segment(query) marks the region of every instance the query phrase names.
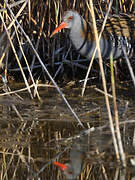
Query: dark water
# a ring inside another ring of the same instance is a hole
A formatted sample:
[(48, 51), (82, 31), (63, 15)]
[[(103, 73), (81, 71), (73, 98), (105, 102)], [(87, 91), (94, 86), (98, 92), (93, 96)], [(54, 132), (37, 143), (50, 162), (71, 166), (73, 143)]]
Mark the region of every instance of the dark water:
[[(87, 89), (84, 97), (81, 97), (81, 88), (64, 88), (63, 91), (70, 104), (82, 122), (86, 129), (82, 129), (78, 124), (73, 116), (55, 89), (56, 88), (45, 88), (39, 89), (39, 93), (42, 99), (41, 103), (37, 99), (31, 100), (27, 92), (18, 93), (22, 99), (14, 95), (10, 96), (4, 96), (0, 97), (0, 143), (1, 179), (49, 179), (53, 180), (58, 179), (66, 179), (66, 177), (62, 171), (52, 163), (55, 160), (63, 163), (70, 162), (74, 170), (74, 179), (133, 179), (135, 175), (135, 167), (133, 166), (135, 154), (134, 138), (135, 116), (135, 104), (134, 95), (129, 94), (129, 90), (119, 90), (117, 98), (119, 98), (118, 105), (120, 123), (122, 122), (120, 126), (123, 145), (126, 154), (127, 166), (126, 170), (121, 168), (121, 164), (117, 162), (114, 147), (112, 141), (107, 112), (103, 95), (97, 92), (92, 88)], [(15, 111), (15, 107), (22, 118), (20, 119)], [(86, 132), (87, 129), (94, 127), (91, 132)], [(113, 103), (110, 98), (110, 102), (112, 109), (113, 114)], [(71, 172), (70, 171), (69, 173), (72, 177)], [(79, 172), (77, 173), (77, 168)]]

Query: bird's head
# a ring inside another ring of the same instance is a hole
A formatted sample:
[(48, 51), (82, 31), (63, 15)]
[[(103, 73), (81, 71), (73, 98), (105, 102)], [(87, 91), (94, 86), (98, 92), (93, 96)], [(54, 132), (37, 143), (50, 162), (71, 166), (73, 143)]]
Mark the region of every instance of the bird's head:
[(65, 28), (70, 29), (72, 28), (74, 21), (75, 17), (79, 15), (76, 11), (75, 11), (69, 10), (71, 11), (66, 11), (63, 16), (61, 24), (54, 30), (51, 36), (51, 37), (61, 30)]

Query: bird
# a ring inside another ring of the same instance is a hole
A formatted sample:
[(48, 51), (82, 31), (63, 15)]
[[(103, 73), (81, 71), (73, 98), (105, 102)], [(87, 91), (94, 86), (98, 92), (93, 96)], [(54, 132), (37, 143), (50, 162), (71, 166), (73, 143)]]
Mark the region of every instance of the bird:
[(61, 162), (54, 161), (53, 164), (60, 168), (60, 169), (66, 177), (68, 179), (74, 179), (78, 177), (81, 173), (84, 168), (84, 164), (83, 161), (85, 156), (84, 152), (85, 151), (80, 149), (83, 147), (79, 147), (82, 145), (75, 143), (72, 148), (70, 152), (70, 160), (69, 162), (64, 164), (65, 163), (59, 163)]
[[(100, 43), (100, 45), (101, 55), (103, 59), (110, 59), (110, 55), (112, 55), (113, 59), (117, 59), (121, 57), (124, 57), (123, 48), (125, 49), (127, 56), (131, 57), (133, 56), (135, 39), (135, 15), (133, 14), (123, 14), (125, 13), (118, 15), (110, 15), (107, 20), (104, 30), (101, 36)], [(96, 42), (94, 30), (92, 20), (90, 19), (88, 23), (78, 12), (73, 10), (68, 10), (70, 11), (65, 11), (62, 20), (61, 24), (55, 29), (51, 35), (51, 37), (53, 36), (61, 30), (64, 29), (69, 29), (69, 37), (73, 45), (78, 52), (82, 55), (88, 59), (91, 59), (96, 46)], [(96, 20), (98, 33), (100, 32), (103, 23), (103, 19), (97, 21)], [(95, 58), (96, 59), (98, 58), (98, 54), (96, 51)]]
[(81, 173), (86, 166), (87, 162), (88, 162), (87, 159), (90, 158), (91, 154), (98, 149), (99, 152), (103, 152), (111, 149), (112, 145), (112, 136), (108, 128), (104, 127), (106, 128), (100, 129), (98, 129), (92, 132), (91, 133), (90, 129), (82, 131), (79, 134), (73, 142), (71, 149), (70, 148), (69, 161), (66, 163), (61, 163), (57, 161), (53, 161), (53, 164), (58, 167), (60, 168), (60, 169), (66, 177), (68, 179), (76, 179)]

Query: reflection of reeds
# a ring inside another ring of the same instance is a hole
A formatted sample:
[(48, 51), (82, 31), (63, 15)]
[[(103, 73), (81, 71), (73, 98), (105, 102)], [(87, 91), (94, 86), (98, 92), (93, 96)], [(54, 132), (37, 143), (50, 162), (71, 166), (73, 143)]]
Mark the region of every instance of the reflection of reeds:
[[(121, 172), (120, 167), (116, 164), (112, 148), (112, 144), (109, 144), (106, 138), (108, 138), (108, 133), (111, 138), (111, 133), (109, 130), (109, 125), (105, 127), (100, 126), (96, 128), (92, 128), (85, 131), (76, 135), (71, 136), (71, 130), (74, 131), (73, 128), (69, 129), (69, 127), (73, 126), (69, 123), (59, 122), (62, 124), (62, 128), (59, 127), (59, 123), (53, 122), (51, 124), (46, 122), (40, 122), (37, 126), (37, 123), (33, 121), (29, 122), (21, 122), (19, 126), (17, 124), (14, 128), (9, 122), (8, 128), (1, 131), (0, 149), (1, 157), (1, 178), (9, 179), (19, 177), (19, 179), (29, 177), (37, 179), (38, 178), (42, 178), (46, 179), (50, 175), (57, 177), (64, 179), (65, 178), (55, 166), (51, 165), (53, 160), (61, 161), (63, 162), (69, 159), (69, 152), (73, 144), (79, 142), (79, 139), (86, 136), (86, 140), (82, 142), (82, 150), (89, 149), (86, 152), (87, 156), (84, 162), (85, 164), (84, 168), (81, 174), (82, 180), (86, 177), (89, 179), (93, 177), (103, 177), (100, 179), (105, 179), (106, 175), (108, 178), (114, 177), (115, 172), (121, 177), (123, 173)], [(90, 147), (88, 146), (95, 143), (94, 149), (103, 149), (99, 152), (95, 151), (94, 155)], [(121, 125), (126, 123), (126, 128), (130, 123), (133, 128), (134, 121), (130, 122), (122, 122)], [(125, 174), (131, 176), (131, 171), (129, 171)], [(127, 143), (124, 147), (130, 147)], [(104, 138), (101, 137), (103, 130)], [(107, 130), (107, 134), (104, 134), (105, 130)], [(91, 140), (89, 139), (89, 135), (93, 139)], [(129, 133), (127, 130), (125, 136)], [(126, 157), (129, 159), (131, 156)], [(6, 139), (4, 138), (6, 133)], [(97, 146), (95, 142), (98, 142)]]

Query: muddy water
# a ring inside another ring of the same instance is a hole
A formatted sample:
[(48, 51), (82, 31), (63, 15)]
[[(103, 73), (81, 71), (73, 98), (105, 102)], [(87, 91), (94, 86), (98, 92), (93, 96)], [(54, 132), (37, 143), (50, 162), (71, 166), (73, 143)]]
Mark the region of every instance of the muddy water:
[[(132, 94), (128, 90), (118, 90), (118, 103), (119, 116), (121, 123), (120, 127), (121, 131), (123, 145), (127, 160), (127, 168), (122, 170), (120, 163), (117, 162), (114, 147), (112, 141), (110, 129), (108, 123), (108, 117), (104, 100), (104, 96), (92, 88), (88, 88), (83, 99), (81, 96), (81, 88), (64, 88), (63, 91), (70, 104), (82, 122), (86, 129), (85, 130), (80, 127), (60, 96), (54, 88), (43, 88), (38, 91), (43, 101), (31, 100), (27, 92), (19, 93), (19, 94), (22, 99), (14, 95), (0, 97), (0, 149), (1, 153), (0, 157), (1, 165), (0, 172), (1, 170), (1, 179), (49, 179), (53, 180), (58, 179), (67, 179), (67, 177), (78, 179), (121, 179), (119, 178), (128, 179), (132, 179), (135, 175), (134, 166), (133, 166), (135, 154), (134, 150), (135, 146), (133, 141), (135, 122), (131, 122), (135, 119), (135, 101)], [(51, 162), (56, 161), (56, 160), (63, 163), (69, 162), (74, 169), (74, 173), (69, 171), (67, 176), (65, 171), (63, 172)], [(113, 104), (111, 98), (110, 101), (113, 114)], [(21, 117), (21, 120), (15, 111), (15, 107)], [(86, 130), (93, 127), (95, 128), (88, 132)]]

